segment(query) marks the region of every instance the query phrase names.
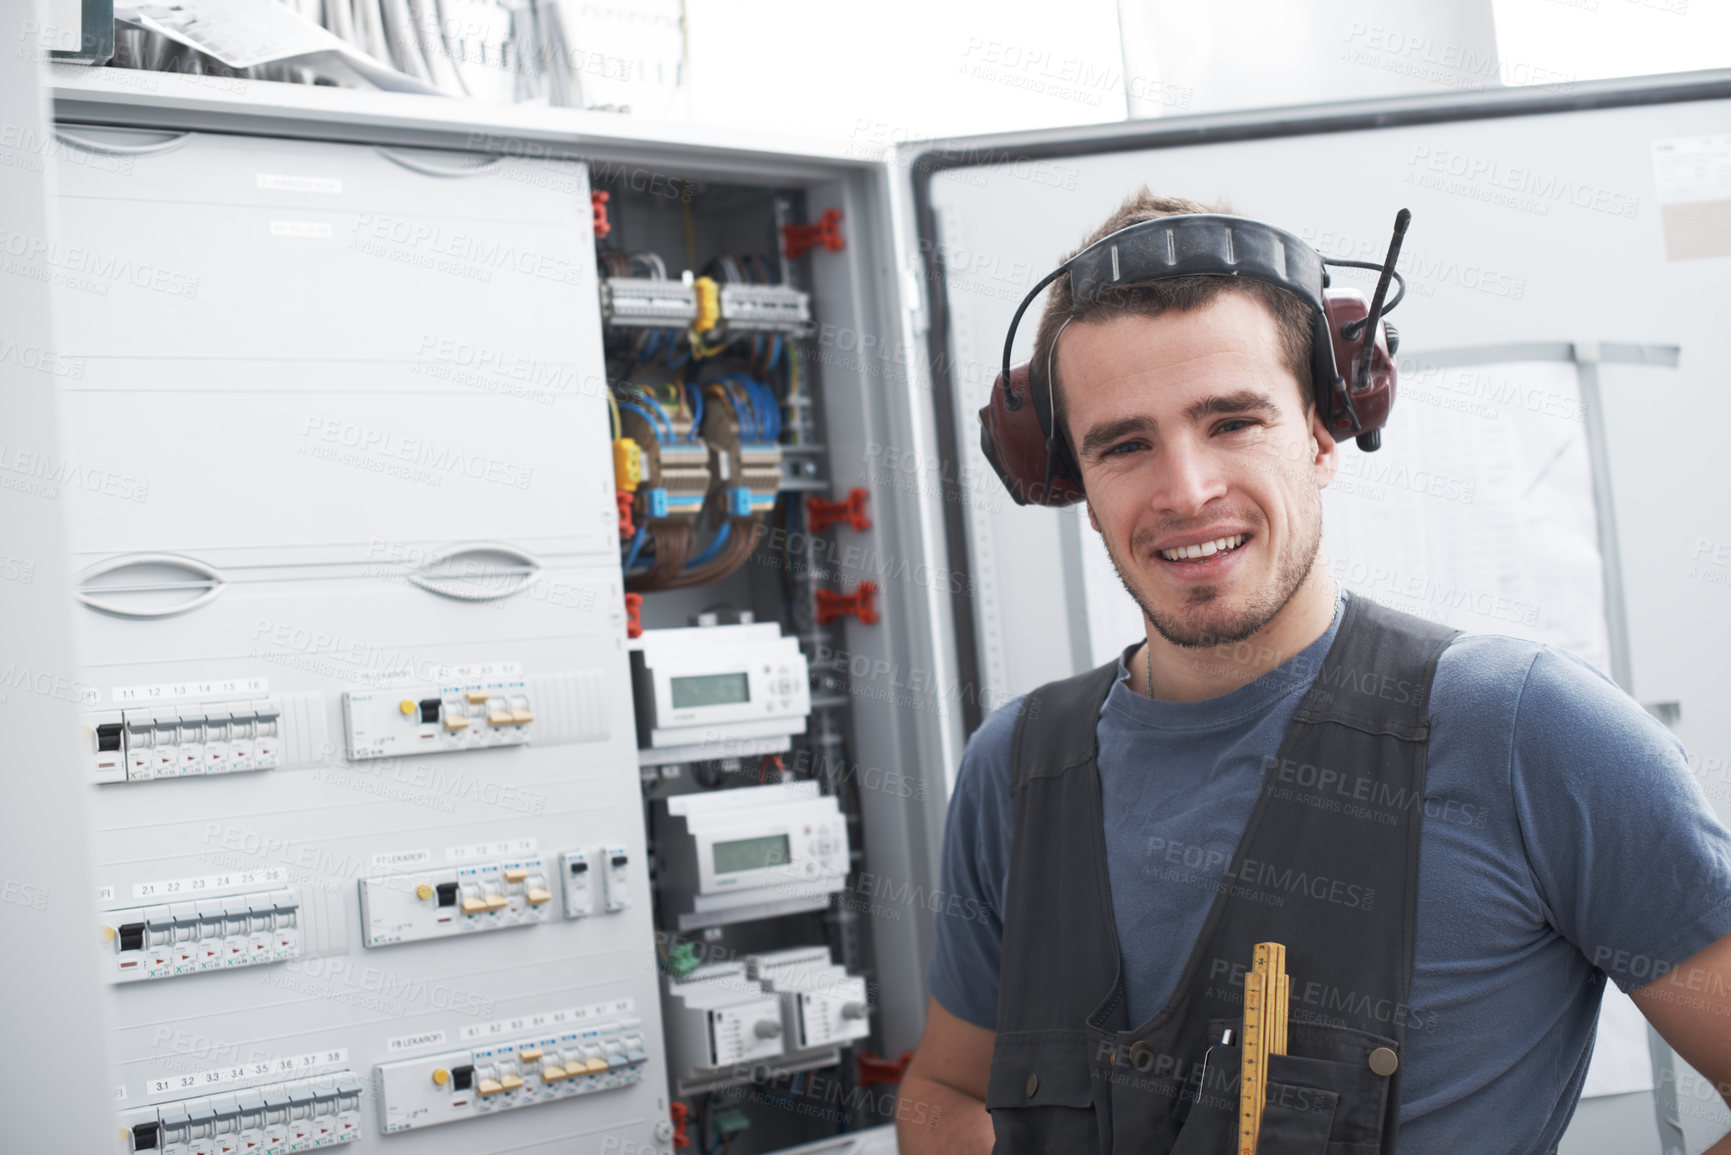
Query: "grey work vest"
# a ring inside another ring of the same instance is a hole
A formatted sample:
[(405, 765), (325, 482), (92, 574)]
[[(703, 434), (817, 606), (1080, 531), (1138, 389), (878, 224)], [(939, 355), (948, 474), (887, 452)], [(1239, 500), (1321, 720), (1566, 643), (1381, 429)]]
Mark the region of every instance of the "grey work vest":
[(1096, 757), (1098, 712), (1114, 681), (1116, 664), (1043, 687), (1029, 697), (1015, 730), (1012, 778), (1014, 829), (1006, 903), (996, 1038), (987, 1095), (999, 1153), (1226, 1155), (1237, 1151), (1238, 1047), (1214, 1049), (1197, 1097), (1204, 1054), (1228, 1026), (1241, 1039), (1243, 979), (1258, 941), (1283, 942), (1291, 984), (1287, 1053), (1272, 1056), (1258, 1155), (1393, 1155), (1401, 1074), (1378, 1075), (1369, 1060), (1379, 1047), (1401, 1056), (1412, 966), (1430, 688), (1438, 658), (1456, 632), (1353, 596), (1317, 677), (1287, 730), (1171, 1001), (1144, 1024), (1128, 1024), (1107, 868)]

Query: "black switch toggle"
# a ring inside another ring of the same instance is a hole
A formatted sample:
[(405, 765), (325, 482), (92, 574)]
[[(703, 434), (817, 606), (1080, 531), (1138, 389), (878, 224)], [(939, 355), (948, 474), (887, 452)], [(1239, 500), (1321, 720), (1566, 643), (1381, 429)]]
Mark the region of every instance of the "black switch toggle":
[(466, 1090), (471, 1089), (473, 1083), (474, 1065), (463, 1065), (452, 1068), (452, 1090)]
[(419, 703), (420, 719), (422, 723), (437, 723), (439, 719), (441, 700), (437, 698), (422, 699)]
[(123, 728), (122, 723), (101, 723), (96, 726), (96, 731), (98, 744), (97, 748), (99, 752), (118, 751), (121, 747), (121, 739)]
[(132, 1151), (158, 1150), (159, 1123), (155, 1121), (135, 1123), (131, 1129), (133, 1144)]
[(585, 873), (588, 869), (588, 862), (580, 861), (570, 863), (570, 872), (574, 877)]
[(456, 905), (458, 889), (458, 882), (444, 882), (436, 885), (438, 905), (444, 907)]
[(140, 922), (125, 924), (118, 928), (118, 936), (121, 950), (142, 950), (143, 940), (146, 928), (145, 924)]

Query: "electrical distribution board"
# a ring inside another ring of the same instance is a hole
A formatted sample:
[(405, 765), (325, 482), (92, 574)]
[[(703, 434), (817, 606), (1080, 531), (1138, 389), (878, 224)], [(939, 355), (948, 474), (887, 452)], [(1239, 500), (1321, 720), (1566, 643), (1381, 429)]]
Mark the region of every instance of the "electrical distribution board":
[[(889, 335), (900, 324), (868, 253), (846, 248), (838, 221), (871, 233), (889, 220), (881, 167), (852, 160), (682, 146), (659, 153), (679, 198), (659, 197), (631, 179), (629, 138), (605, 162), (443, 124), (444, 102), (392, 125), (351, 108), (341, 143), (280, 132), (266, 83), (250, 96), (208, 95), (199, 125), (177, 126), (178, 109), (129, 99), (117, 125), (99, 112), (62, 125), (58, 243), (180, 277), (54, 290), (67, 351), (89, 367), (65, 388), (66, 454), (124, 477), (148, 502), (75, 487), (65, 492), (97, 913), (119, 1150), (198, 1155), (345, 1148), (450, 1155), (525, 1149), (672, 1152), (678, 1139), (748, 1155), (890, 1123), (894, 1096), (852, 1094), (847, 1109), (793, 1110), (754, 1089), (803, 1071), (855, 1088), (918, 1038), (925, 938), (918, 908), (868, 923), (850, 892), (864, 871), (927, 880), (942, 795), (879, 789), (954, 743), (954, 719), (853, 690), (848, 664), (890, 670), (930, 646), (936, 591), (884, 578), (884, 560), (916, 556), (931, 527), (923, 496), (878, 484), (871, 446), (924, 417), (921, 400), (871, 381), (879, 366), (835, 356), (824, 326)], [(125, 167), (75, 163), (123, 154)]]

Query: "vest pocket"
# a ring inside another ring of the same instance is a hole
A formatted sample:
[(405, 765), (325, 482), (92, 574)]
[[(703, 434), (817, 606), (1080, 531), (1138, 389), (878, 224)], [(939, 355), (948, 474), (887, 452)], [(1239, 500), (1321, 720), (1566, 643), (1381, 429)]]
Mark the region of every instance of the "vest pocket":
[[(1270, 1077), (1258, 1145), (1258, 1155), (1332, 1155), (1341, 1149), (1329, 1145), (1340, 1096), (1334, 1091), (1276, 1081), (1274, 1063), (1286, 1056), (1271, 1056)], [(1239, 1099), (1237, 1094), (1239, 1053), (1236, 1047), (1215, 1051), (1216, 1060), (1228, 1057), (1233, 1067), (1229, 1075), (1218, 1082), (1212, 1071), (1200, 1098), (1195, 1101), (1170, 1155), (1217, 1155), (1238, 1150)]]
[(1335, 1092), (1277, 1082), (1271, 1078), (1257, 1148), (1259, 1155), (1326, 1155), (1337, 1150), (1329, 1141), (1340, 1096)]
[(1398, 1049), (1395, 1040), (1353, 1029), (1294, 1022), (1289, 1029), (1288, 1054), (1269, 1056), (1268, 1075), (1271, 1083), (1333, 1093), (1339, 1098), (1332, 1112), (1331, 1152), (1374, 1152), (1380, 1149), (1391, 1079), (1375, 1073), (1368, 1060), (1378, 1048)]
[(996, 1039), (985, 1103), (991, 1113), (996, 1140), (995, 1151), (1009, 1155), (1050, 1152), (1054, 1155), (1082, 1155), (1099, 1149), (1099, 1132), (1094, 1108), (1089, 1036), (1083, 1032), (1066, 1030), (1001, 1032)]

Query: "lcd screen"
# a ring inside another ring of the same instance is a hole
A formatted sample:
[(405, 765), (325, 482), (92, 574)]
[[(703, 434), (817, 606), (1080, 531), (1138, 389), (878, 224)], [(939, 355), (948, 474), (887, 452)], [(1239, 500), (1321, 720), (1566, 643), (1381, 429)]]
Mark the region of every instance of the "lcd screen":
[(746, 672), (670, 678), (672, 707), (678, 709), (745, 703), (749, 701), (749, 684)]
[(790, 860), (790, 847), (788, 835), (783, 834), (717, 843), (713, 846), (714, 871), (718, 874), (759, 869), (787, 864)]

